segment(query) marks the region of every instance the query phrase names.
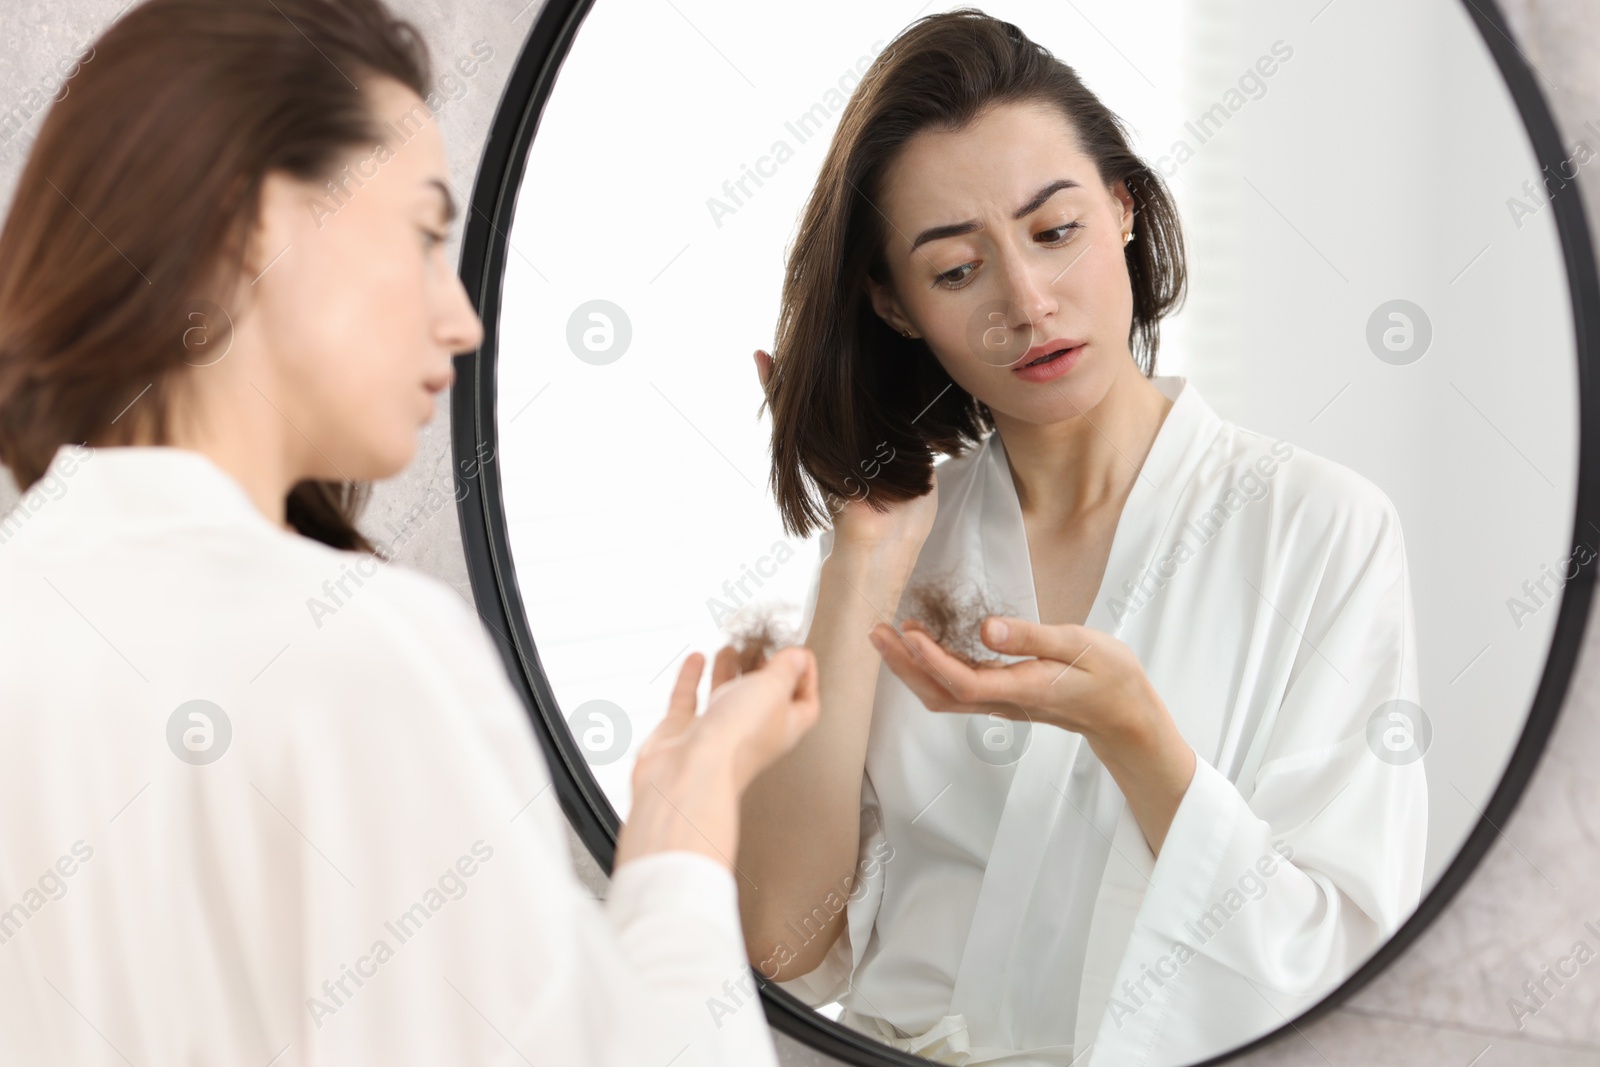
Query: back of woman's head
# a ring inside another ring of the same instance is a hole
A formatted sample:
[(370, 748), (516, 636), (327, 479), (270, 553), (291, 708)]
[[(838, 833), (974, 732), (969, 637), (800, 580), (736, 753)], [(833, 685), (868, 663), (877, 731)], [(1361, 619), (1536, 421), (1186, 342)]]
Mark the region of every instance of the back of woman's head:
[(802, 536), (826, 524), (842, 500), (863, 498), (876, 507), (919, 496), (932, 488), (935, 454), (958, 455), (995, 427), (988, 407), (952, 380), (921, 338), (902, 337), (879, 316), (869, 298), (867, 280), (887, 283), (885, 177), (906, 144), (922, 130), (961, 131), (998, 104), (1041, 103), (1065, 116), (1081, 150), (1107, 185), (1126, 184), (1141, 222), (1141, 237), (1122, 252), (1133, 297), (1128, 347), (1146, 376), (1153, 373), (1161, 319), (1181, 302), (1185, 281), (1184, 256), (1177, 209), (1160, 177), (1131, 149), (1123, 124), (1067, 66), (1012, 25), (970, 7), (920, 18), (891, 42), (864, 75), (845, 108), (800, 222), (787, 264), (768, 397), (773, 416), (771, 485), (787, 530)]
[[(364, 89), (374, 75), (390, 77), (424, 98), (430, 94), (431, 68), (420, 34), (375, 0), (147, 0), (109, 27), (48, 113), (19, 180), (0, 240), (0, 458), (23, 490), (41, 477), (62, 444), (111, 445), (170, 441), (173, 405), (190, 367), (203, 365), (228, 340), (228, 294), (235, 293), (264, 175), (276, 170), (316, 183), (331, 176), (348, 151), (383, 139)], [(285, 518), (299, 532), (340, 548), (374, 550), (353, 524), (370, 487), (365, 483), (304, 480), (289, 495)]]

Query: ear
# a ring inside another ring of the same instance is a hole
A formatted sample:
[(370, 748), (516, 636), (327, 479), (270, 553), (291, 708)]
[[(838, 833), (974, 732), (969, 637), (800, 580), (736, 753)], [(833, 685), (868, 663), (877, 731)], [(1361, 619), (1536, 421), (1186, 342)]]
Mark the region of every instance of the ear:
[(1108, 192), (1120, 202), (1121, 210), (1119, 221), (1120, 232), (1126, 234), (1134, 228), (1135, 201), (1126, 181), (1112, 183), (1108, 188)]
[(244, 278), (255, 279), (292, 241), (290, 220), (299, 217), (313, 201), (323, 202), (327, 199), (313, 186), (281, 170), (269, 170), (260, 181), (255, 213), (242, 234)]
[(869, 275), (866, 280), (868, 294), (875, 312), (895, 332), (903, 334), (909, 331), (913, 337), (918, 335), (913, 325), (904, 314), (899, 302), (889, 287), (873, 278)]

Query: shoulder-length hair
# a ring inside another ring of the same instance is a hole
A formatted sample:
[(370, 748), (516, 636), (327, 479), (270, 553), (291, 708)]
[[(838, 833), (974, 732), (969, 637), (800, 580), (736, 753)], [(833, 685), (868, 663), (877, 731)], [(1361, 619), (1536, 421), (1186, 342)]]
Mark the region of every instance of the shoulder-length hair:
[[(379, 0), (148, 0), (110, 26), (55, 100), (21, 174), (0, 240), (0, 457), (23, 491), (39, 479), (62, 444), (121, 445), (140, 438), (170, 444), (173, 400), (202, 340), (209, 351), (226, 343), (230, 312), (212, 318), (197, 311), (235, 289), (265, 174), (280, 170), (305, 181), (331, 178), (348, 151), (385, 140), (362, 88), (374, 74), (391, 77), (427, 98), (433, 76), (425, 44), (415, 27), (392, 16)], [(295, 484), (286, 501), (286, 520), (299, 533), (338, 548), (377, 552), (354, 524), (372, 489), (369, 483), (307, 480)]]
[(772, 411), (771, 484), (786, 530), (801, 537), (827, 525), (845, 498), (865, 498), (877, 509), (931, 490), (935, 454), (959, 455), (995, 427), (987, 406), (952, 381), (921, 339), (905, 339), (876, 314), (866, 290), (867, 276), (888, 284), (885, 223), (879, 208), (886, 169), (907, 141), (923, 129), (960, 130), (991, 105), (1038, 101), (1054, 105), (1066, 117), (1105, 184), (1127, 183), (1140, 221), (1139, 239), (1124, 247), (1133, 298), (1129, 345), (1143, 373), (1153, 375), (1161, 318), (1182, 302), (1185, 286), (1184, 252), (1177, 210), (1162, 179), (1131, 150), (1123, 123), (1081, 81), (1074, 71), (1012, 25), (970, 7), (923, 17), (901, 33), (870, 66), (845, 108), (805, 210), (786, 267), (771, 377), (765, 394)]

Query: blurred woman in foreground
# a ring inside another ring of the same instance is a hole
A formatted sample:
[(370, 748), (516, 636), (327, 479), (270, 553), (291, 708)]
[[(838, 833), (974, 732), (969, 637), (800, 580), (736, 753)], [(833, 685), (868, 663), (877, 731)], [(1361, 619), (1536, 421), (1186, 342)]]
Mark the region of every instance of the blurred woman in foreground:
[(642, 749), (608, 902), (599, 906), (573, 877), (562, 817), (521, 706), (478, 619), (444, 583), (386, 563), (353, 525), (368, 482), (402, 471), (452, 374), (451, 356), (478, 346), (482, 328), (443, 250), (454, 210), (423, 43), (376, 0), (150, 0), (114, 23), (43, 123), (0, 239), (0, 453), (25, 495), (0, 530), (0, 1062), (34, 1063), (733, 1064), (774, 1062), (760, 1006), (711, 1022), (706, 999), (747, 977), (730, 866), (741, 790), (816, 719), (815, 661), (800, 648), (739, 679), (720, 657), (708, 708), (695, 714), (701, 655), (684, 662), (667, 719)]

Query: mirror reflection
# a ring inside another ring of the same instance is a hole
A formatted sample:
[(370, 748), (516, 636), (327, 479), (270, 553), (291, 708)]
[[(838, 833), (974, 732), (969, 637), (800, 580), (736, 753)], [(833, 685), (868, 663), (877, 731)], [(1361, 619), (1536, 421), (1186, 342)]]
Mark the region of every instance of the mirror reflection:
[(832, 1), (750, 12), (730, 2), (592, 8), (559, 72), (519, 190), (499, 320), (497, 435), (514, 563), (542, 671), (611, 806), (627, 814), (633, 749), (659, 720), (683, 656), (729, 644), (709, 685), (782, 643), (804, 641), (818, 657), (822, 720), (747, 796), (737, 868), (751, 964), (809, 1005), (889, 1046), (950, 1064), (1185, 1064), (1239, 1046), (1292, 1020), (1343, 981), (1402, 925), (1458, 850), (1503, 773), (1541, 674), (1568, 569), (1595, 550), (1573, 538), (1578, 385), (1566, 277), (1536, 158), (1493, 60), (1457, 3), (1017, 2), (944, 10)]

